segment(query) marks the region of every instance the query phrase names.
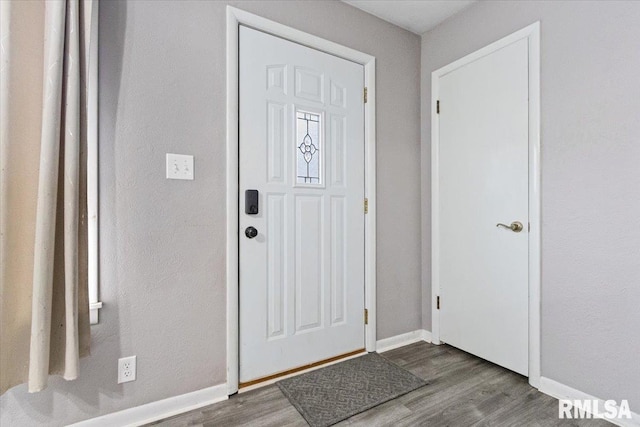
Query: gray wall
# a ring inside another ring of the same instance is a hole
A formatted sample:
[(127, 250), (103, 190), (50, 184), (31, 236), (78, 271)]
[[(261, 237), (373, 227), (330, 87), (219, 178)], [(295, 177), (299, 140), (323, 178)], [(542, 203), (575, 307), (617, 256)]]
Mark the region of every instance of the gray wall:
[[(69, 383), (53, 377), (47, 390), (30, 396), (21, 385), (1, 397), (1, 425), (64, 424), (219, 384), (225, 382), (225, 300), (225, 1), (105, 1), (100, 4), (100, 130), (101, 298), (104, 304), (99, 325), (92, 327), (92, 355), (81, 361), (80, 379)], [(233, 3), (246, 10), (373, 55), (377, 57), (378, 241), (378, 339), (421, 328), (420, 246), (420, 187), (419, 84), (420, 38), (341, 2), (279, 1)], [(164, 180), (165, 152), (195, 154), (195, 182)], [(117, 358), (130, 355), (138, 355), (138, 381), (116, 385)]]
[(423, 328), (431, 329), (429, 257), (430, 253), (430, 125), (431, 72), (498, 39), (539, 20), (541, 24), (542, 263), (542, 375), (600, 398), (629, 400), (632, 411), (640, 412), (640, 66), (640, 2), (586, 2), (568, 1), (504, 2), (482, 1), (422, 36), (422, 90), (423, 292), (424, 297)]

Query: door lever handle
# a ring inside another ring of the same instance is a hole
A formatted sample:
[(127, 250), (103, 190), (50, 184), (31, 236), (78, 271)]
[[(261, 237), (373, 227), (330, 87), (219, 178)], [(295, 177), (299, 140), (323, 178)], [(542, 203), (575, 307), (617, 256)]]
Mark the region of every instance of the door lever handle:
[(503, 227), (509, 229), (514, 232), (518, 233), (522, 231), (523, 229), (523, 225), (520, 221), (515, 221), (508, 225), (502, 223), (498, 223), (495, 227)]

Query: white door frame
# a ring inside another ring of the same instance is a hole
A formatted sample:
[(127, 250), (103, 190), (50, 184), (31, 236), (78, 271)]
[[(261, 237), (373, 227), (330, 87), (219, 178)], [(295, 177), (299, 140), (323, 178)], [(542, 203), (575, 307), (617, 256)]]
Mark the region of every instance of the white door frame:
[(230, 6), (227, 6), (227, 33), (226, 62), (227, 97), (226, 144), (227, 240), (226, 248), (227, 304), (227, 379), (228, 395), (238, 391), (239, 379), (239, 300), (238, 296), (239, 280), (239, 235), (238, 214), (239, 190), (238, 186), (239, 172), (239, 79), (238, 75), (239, 25), (242, 24), (271, 34), (363, 65), (365, 84), (367, 88), (367, 101), (364, 105), (365, 141), (365, 196), (368, 200), (368, 213), (365, 217), (365, 307), (368, 311), (368, 323), (365, 327), (365, 343), (367, 351), (375, 351), (376, 335), (376, 186), (375, 75), (375, 57)]
[(522, 39), (528, 39), (529, 77), (529, 195), (529, 219), (530, 225), (528, 250), (529, 254), (528, 272), (529, 288), (529, 383), (534, 387), (539, 388), (540, 378), (540, 227), (540, 64), (540, 25), (538, 21), (481, 49), (437, 70), (432, 73), (431, 130), (432, 203), (432, 342), (440, 345), (440, 316), (437, 307), (437, 297), (440, 293), (439, 270), (439, 180), (439, 126), (436, 103), (439, 98), (439, 78), (450, 72)]

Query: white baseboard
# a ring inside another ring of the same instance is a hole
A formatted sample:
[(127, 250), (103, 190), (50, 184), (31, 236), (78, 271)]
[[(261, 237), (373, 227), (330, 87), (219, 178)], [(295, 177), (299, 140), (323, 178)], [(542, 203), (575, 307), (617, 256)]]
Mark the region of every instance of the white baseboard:
[[(539, 391), (558, 399), (579, 400), (598, 400), (598, 407), (603, 409), (605, 400), (595, 397), (558, 382), (545, 377), (541, 377)], [(604, 419), (615, 425), (626, 427), (635, 427), (640, 426), (640, 415), (632, 412), (631, 415), (631, 419), (624, 418), (610, 419)]]
[(379, 353), (387, 351), (421, 341), (431, 342), (431, 332), (421, 329), (376, 341), (376, 351)]
[(95, 427), (138, 426), (186, 412), (218, 402), (228, 399), (226, 383), (215, 386), (134, 407), (102, 416), (83, 421), (72, 425), (71, 427)]

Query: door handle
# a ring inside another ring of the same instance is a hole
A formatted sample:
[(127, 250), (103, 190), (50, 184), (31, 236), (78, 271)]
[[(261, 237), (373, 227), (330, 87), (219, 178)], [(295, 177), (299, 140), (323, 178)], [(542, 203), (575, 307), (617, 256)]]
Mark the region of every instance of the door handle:
[(502, 223), (498, 223), (495, 227), (503, 227), (509, 229), (514, 232), (518, 233), (522, 231), (523, 229), (523, 225), (520, 221), (515, 221), (508, 225)]
[(246, 237), (251, 239), (257, 236), (258, 234), (258, 230), (255, 228), (251, 226), (250, 226), (245, 229), (245, 233)]

